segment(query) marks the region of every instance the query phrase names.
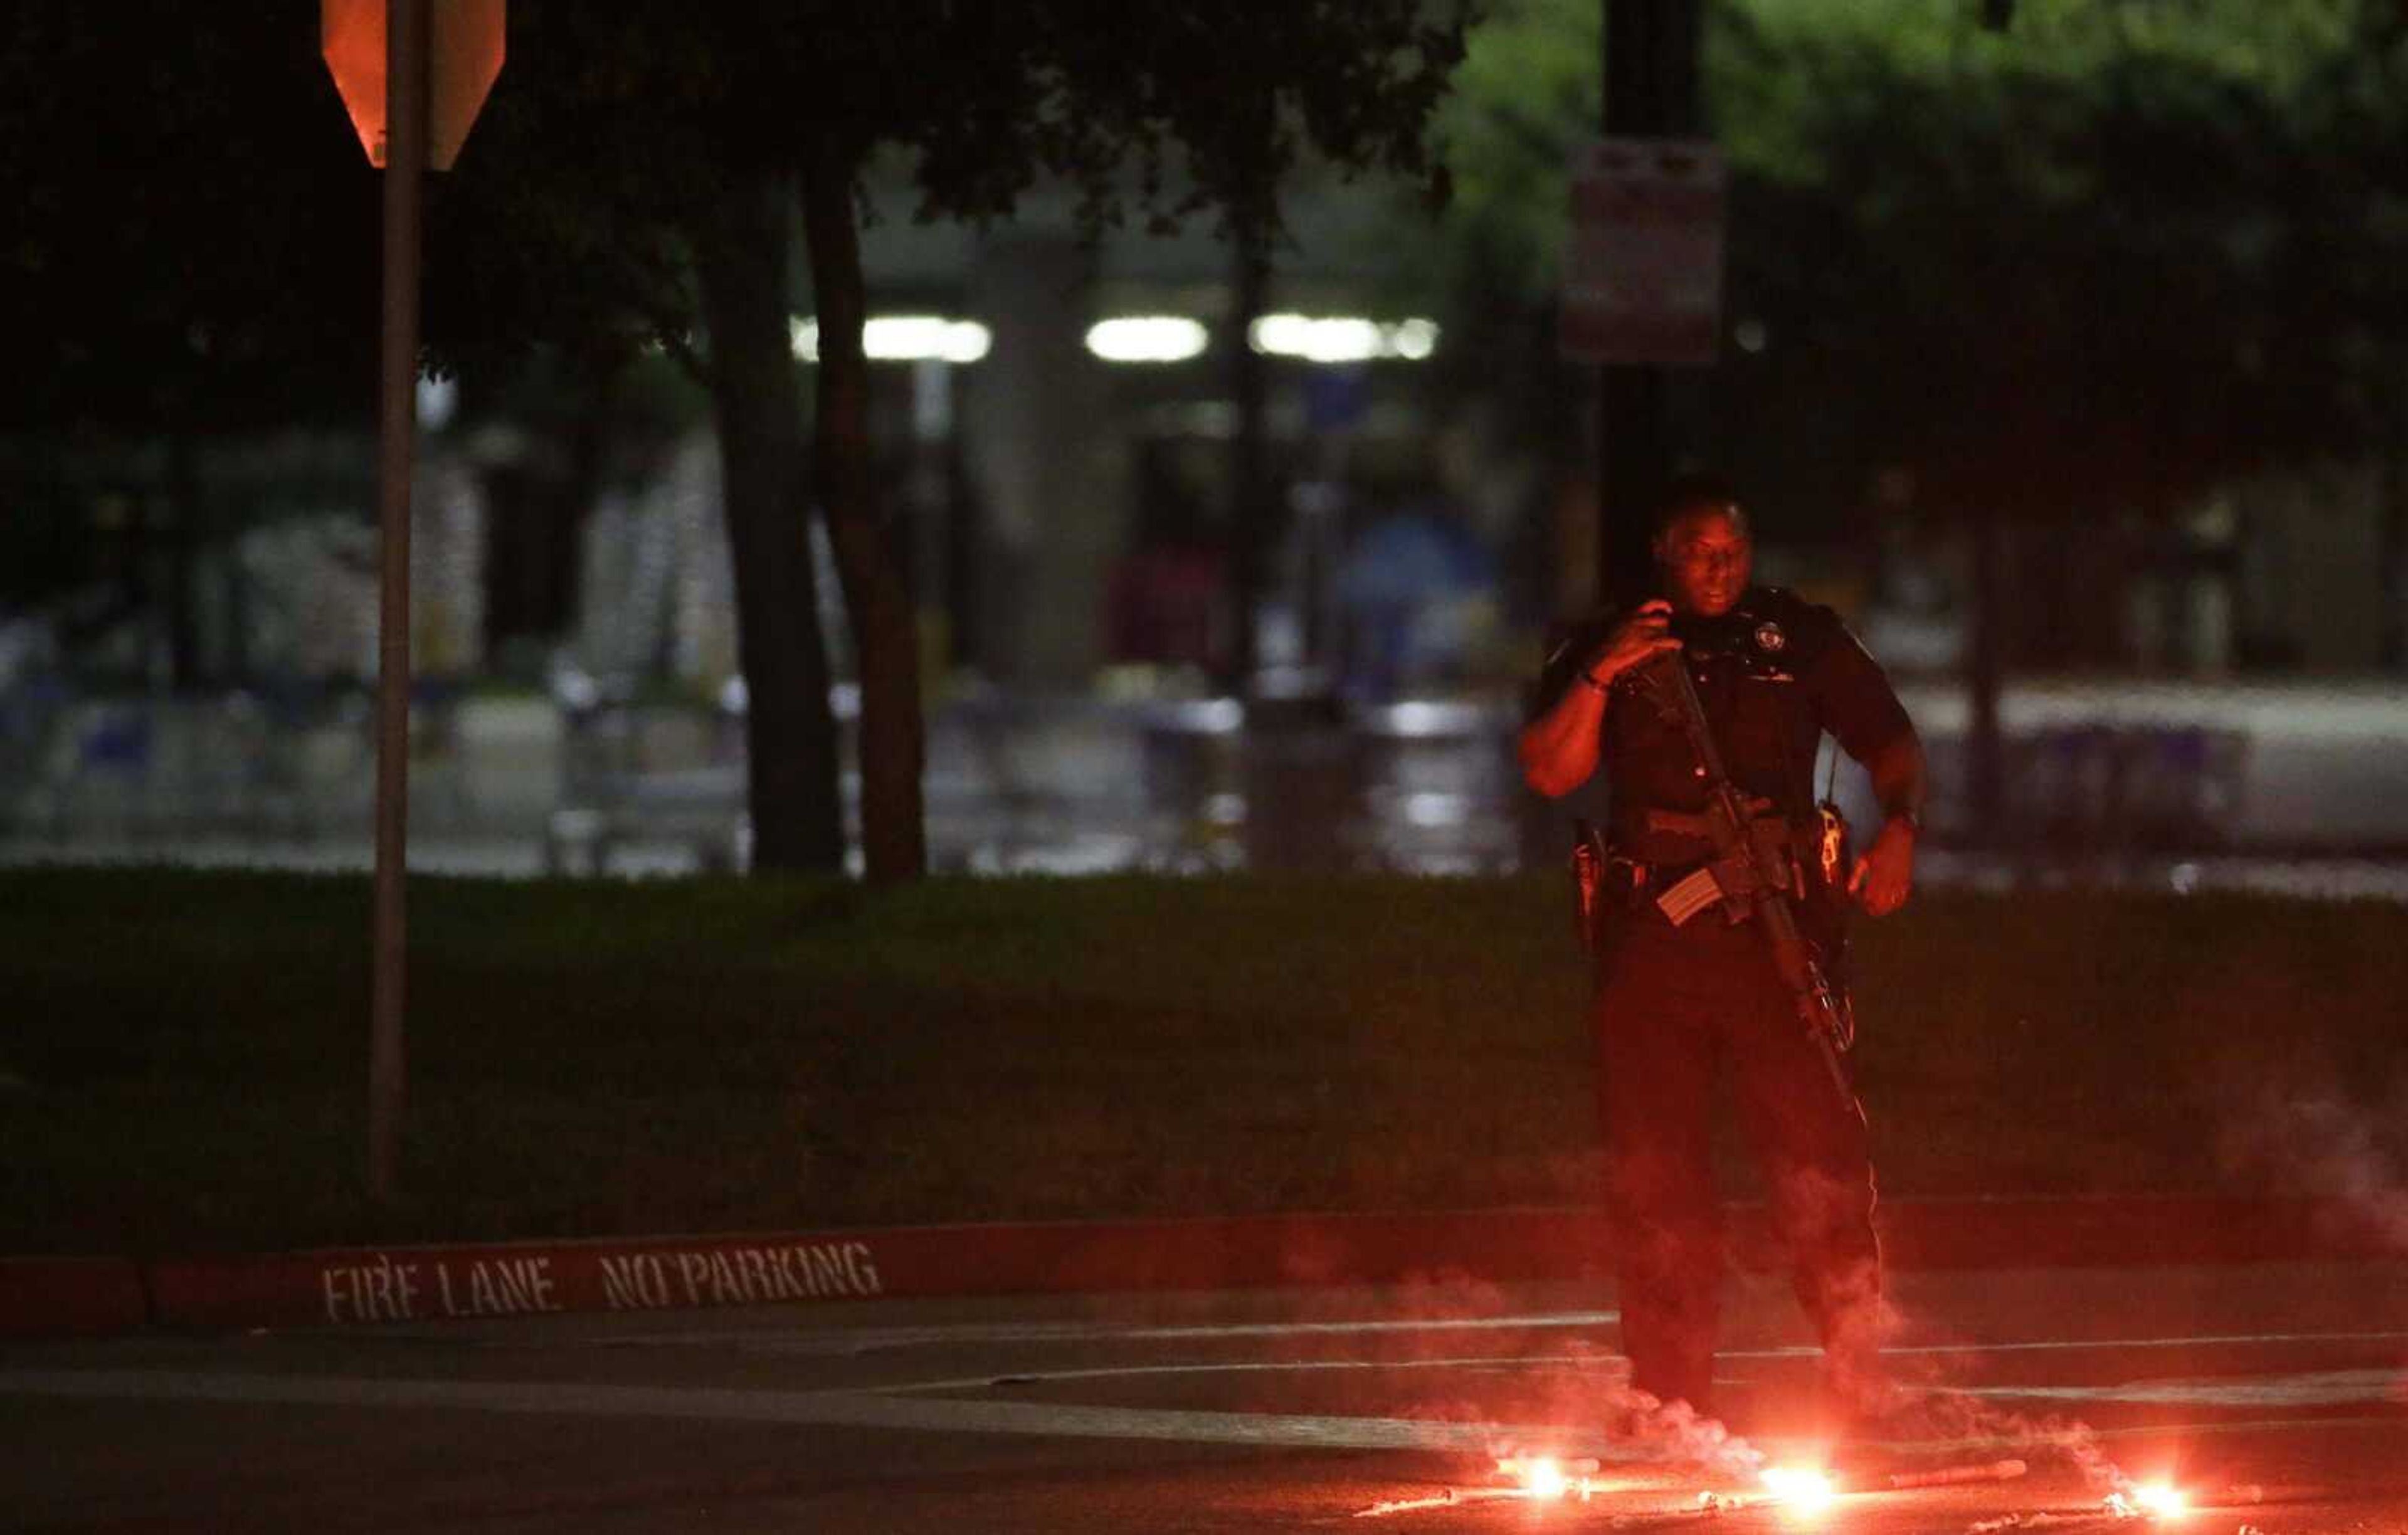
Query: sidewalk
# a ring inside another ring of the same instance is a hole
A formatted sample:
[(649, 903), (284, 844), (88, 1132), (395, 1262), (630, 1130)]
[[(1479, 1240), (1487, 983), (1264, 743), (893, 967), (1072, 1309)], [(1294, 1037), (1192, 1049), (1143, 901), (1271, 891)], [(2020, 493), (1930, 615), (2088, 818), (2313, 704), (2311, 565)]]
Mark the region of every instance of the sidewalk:
[[(1612, 1231), (1595, 1209), (1553, 1208), (1432, 1213), (1297, 1215), (1092, 1223), (949, 1226), (135, 1259), (101, 1256), (0, 1260), (0, 1336), (124, 1332), (148, 1327), (209, 1328), (349, 1326), (460, 1317), (804, 1303), (870, 1298), (1217, 1289), (1463, 1280), (1497, 1283), (1602, 1279), (1611, 1271)], [(1904, 1200), (1884, 1206), (1880, 1218), (1889, 1264), (1909, 1270), (2243, 1264), (2306, 1259), (2377, 1260), (2408, 1256), (2393, 1233), (2344, 1201), (2197, 1197)], [(1773, 1268), (1778, 1254), (1759, 1206), (1734, 1210), (1730, 1234), (1736, 1261), (1753, 1270)]]

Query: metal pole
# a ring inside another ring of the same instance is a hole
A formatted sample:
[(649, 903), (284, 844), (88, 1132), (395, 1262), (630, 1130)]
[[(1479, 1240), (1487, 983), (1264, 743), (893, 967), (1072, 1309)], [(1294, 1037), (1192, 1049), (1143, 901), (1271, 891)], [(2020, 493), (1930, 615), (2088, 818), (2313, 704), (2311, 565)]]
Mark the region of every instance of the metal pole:
[[(1608, 365), (1599, 368), (1599, 489), (1597, 589), (1600, 603), (1627, 603), (1641, 594), (1651, 567), (1643, 511), (1668, 481), (1674, 459), (1672, 398), (1668, 368), (1650, 365)], [(1606, 136), (1668, 136), (1695, 133), (1701, 127), (1697, 74), (1702, 0), (1600, 0), (1604, 6), (1602, 130)]]
[(394, 1197), (406, 1086), (404, 1026), (407, 934), (405, 895), (409, 693), (409, 568), (411, 479), (414, 453), (421, 194), (426, 155), (427, 0), (387, 0), (387, 110), (384, 196), (379, 481), (380, 606), (371, 1039), (370, 1042), (368, 1180), (373, 1200), (387, 1205)]

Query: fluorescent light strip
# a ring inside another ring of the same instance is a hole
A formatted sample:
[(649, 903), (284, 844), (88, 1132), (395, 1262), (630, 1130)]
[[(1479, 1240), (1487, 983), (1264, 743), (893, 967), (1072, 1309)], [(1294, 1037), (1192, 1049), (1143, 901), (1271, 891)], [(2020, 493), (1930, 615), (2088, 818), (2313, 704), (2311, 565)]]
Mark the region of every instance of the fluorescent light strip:
[(1419, 361), (1434, 352), (1440, 332), (1436, 323), (1423, 317), (1385, 323), (1354, 316), (1310, 316), (1294, 313), (1274, 313), (1258, 317), (1249, 331), (1250, 343), (1255, 351), (1268, 354), (1293, 357), (1319, 364), (1342, 364), (1383, 360)]
[(1089, 327), (1084, 340), (1088, 351), (1103, 361), (1119, 364), (1170, 364), (1189, 360), (1203, 353), (1209, 343), (1209, 335), (1203, 323), (1186, 317), (1163, 315), (1129, 315), (1103, 319)]
[[(986, 356), (992, 345), (991, 332), (980, 323), (931, 315), (875, 315), (865, 322), (863, 340), (865, 353), (872, 361), (943, 361), (954, 364), (973, 364)], [(791, 321), (792, 344), (796, 356), (807, 363), (819, 361), (818, 326), (815, 317)]]

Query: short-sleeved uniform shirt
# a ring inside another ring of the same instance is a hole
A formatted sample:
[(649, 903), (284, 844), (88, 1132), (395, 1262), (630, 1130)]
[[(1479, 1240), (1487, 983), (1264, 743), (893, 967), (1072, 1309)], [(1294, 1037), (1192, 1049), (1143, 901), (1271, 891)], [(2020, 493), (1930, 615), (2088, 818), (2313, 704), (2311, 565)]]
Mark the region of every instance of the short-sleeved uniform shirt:
[[(1713, 619), (1677, 615), (1671, 631), (1684, 641), (1697, 690), (1730, 777), (1744, 793), (1770, 800), (1785, 817), (1800, 818), (1812, 811), (1813, 768), (1821, 734), (1828, 730), (1851, 757), (1865, 762), (1914, 727), (1882, 669), (1831, 610), (1774, 587), (1751, 587), (1729, 612)], [(1618, 839), (1638, 827), (1649, 808), (1696, 813), (1706, 806), (1706, 790), (1688, 743), (1679, 727), (1626, 681), (1612, 689), (1603, 721), (1599, 757), (1607, 781), (1612, 821)], [(1552, 653), (1539, 685), (1542, 707), (1557, 697), (1621, 616), (1617, 612), (1584, 624)]]

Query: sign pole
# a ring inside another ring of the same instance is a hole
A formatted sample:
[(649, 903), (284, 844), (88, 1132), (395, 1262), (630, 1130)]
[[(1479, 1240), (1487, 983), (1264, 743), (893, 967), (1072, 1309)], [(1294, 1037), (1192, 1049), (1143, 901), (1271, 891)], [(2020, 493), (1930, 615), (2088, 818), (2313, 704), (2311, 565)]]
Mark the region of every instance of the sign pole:
[(410, 507), (415, 430), (421, 201), (425, 163), (428, 0), (387, 0), (387, 96), (383, 233), (379, 478), (380, 597), (372, 997), (369, 1084), (368, 1184), (372, 1198), (381, 1206), (394, 1199), (407, 1082), (404, 1029), (407, 936), (405, 894), (410, 669), (409, 622)]
[[(1597, 544), (1597, 595), (1600, 603), (1632, 601), (1643, 592), (1650, 569), (1645, 509), (1661, 491), (1674, 465), (1674, 409), (1670, 378), (1662, 366), (1617, 364), (1599, 368), (1599, 517)], [(1701, 0), (1600, 0), (1605, 7), (1602, 129), (1607, 137), (1688, 135), (1700, 127), (1697, 68)]]

